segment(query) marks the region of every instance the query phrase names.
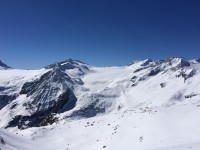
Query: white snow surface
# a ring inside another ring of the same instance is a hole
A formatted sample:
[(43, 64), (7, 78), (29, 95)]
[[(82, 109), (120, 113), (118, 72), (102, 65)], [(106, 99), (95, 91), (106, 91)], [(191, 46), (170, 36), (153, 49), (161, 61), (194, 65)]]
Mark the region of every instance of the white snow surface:
[[(90, 71), (83, 75), (78, 76), (79, 72), (76, 68), (65, 71), (71, 78), (80, 78), (84, 83), (83, 85), (75, 86), (74, 91), (77, 101), (76, 107), (69, 111), (57, 115), (61, 120), (57, 123), (45, 127), (29, 128), (24, 130), (20, 130), (16, 128), (12, 128), (4, 129), (4, 127), (11, 117), (7, 106), (0, 110), (0, 140), (3, 139), (5, 143), (0, 142), (0, 146), (1, 150), (89, 150), (166, 150), (200, 150), (200, 72), (200, 63), (196, 62), (192, 60), (191, 66), (182, 69), (186, 74), (190, 74), (192, 69), (196, 69), (195, 76), (188, 78), (185, 82), (182, 77), (177, 77), (181, 70), (172, 71), (167, 67), (155, 76), (149, 77), (150, 67), (134, 73), (134, 71), (141, 67), (143, 61), (139, 61), (127, 66), (103, 67), (98, 67), (88, 66)], [(29, 81), (39, 77), (48, 70), (43, 69), (39, 70), (23, 70), (11, 69), (9, 70), (0, 70), (0, 86), (10, 85), (11, 86), (15, 85), (19, 91), (25, 81)], [(93, 100), (94, 95), (99, 98), (98, 104), (102, 105), (106, 108), (106, 112), (90, 118), (65, 118), (65, 116), (70, 114), (75, 111), (88, 106)], [(22, 103), (28, 99), (23, 95), (14, 100)], [(17, 113), (27, 113), (22, 107)], [(137, 85), (133, 86), (131, 79), (135, 75), (134, 81)], [(178, 61), (177, 57), (172, 67), (177, 66)], [(189, 98), (185, 98), (189, 95), (194, 95)], [(164, 87), (160, 87), (162, 82)], [(138, 80), (142, 77), (143, 80)]]

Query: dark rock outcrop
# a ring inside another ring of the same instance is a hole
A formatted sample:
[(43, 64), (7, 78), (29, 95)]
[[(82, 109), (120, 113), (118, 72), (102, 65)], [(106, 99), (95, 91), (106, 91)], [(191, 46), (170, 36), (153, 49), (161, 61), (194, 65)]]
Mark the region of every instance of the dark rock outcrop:
[(148, 75), (149, 76), (154, 76), (158, 74), (158, 72), (159, 74), (161, 70), (159, 69), (161, 68), (154, 68), (153, 71), (152, 69)]
[(85, 106), (78, 110), (74, 111), (69, 115), (68, 114), (67, 118), (88, 118), (93, 117), (99, 114), (102, 114), (106, 112), (106, 108), (108, 108), (113, 104), (109, 103), (108, 103), (104, 101), (100, 101), (106, 97), (104, 95), (100, 95), (96, 94), (98, 95), (92, 95), (94, 96), (90, 97), (91, 101), (91, 103), (86, 106)]
[(187, 98), (191, 98), (195, 96), (197, 96), (197, 94), (191, 93), (193, 94), (186, 95), (183, 97)]
[(6, 143), (3, 137), (0, 136), (0, 143), (3, 145), (7, 144)]
[(200, 58), (197, 58), (196, 61), (200, 63)]
[(79, 75), (82, 75), (89, 70), (87, 66), (88, 65), (80, 61), (71, 59), (66, 59), (68, 60), (57, 63), (52, 64), (45, 67), (46, 69), (50, 69), (54, 68), (59, 65), (59, 68), (63, 71), (71, 69), (77, 68), (81, 74)]
[[(142, 81), (149, 79), (150, 77), (158, 75), (160, 73), (164, 74), (165, 73), (169, 71), (169, 70), (175, 72), (180, 72), (177, 76), (177, 77), (181, 77), (180, 76), (184, 78), (184, 82), (185, 81), (189, 78), (193, 77), (196, 73), (196, 70), (194, 69), (191, 71), (184, 67), (188, 67), (191, 66), (190, 61), (184, 58), (174, 57), (173, 57), (163, 60), (154, 61), (150, 59), (143, 61), (139, 68), (138, 68), (132, 73), (137, 73), (139, 72), (141, 74), (136, 81), (135, 77), (130, 80), (133, 82), (133, 87), (137, 85)], [(159, 85), (163, 88), (164, 87), (163, 84)], [(141, 71), (144, 70), (143, 72)], [(145, 73), (148, 72), (150, 73)]]
[(52, 113), (48, 115), (39, 125), (40, 126), (45, 126), (50, 125), (54, 123), (58, 122), (59, 118), (58, 120), (58, 116), (57, 118), (55, 113)]
[(186, 67), (190, 66), (190, 65), (189, 61), (185, 59), (181, 59), (180, 62), (179, 67)]
[[(9, 123), (7, 127), (10, 127), (17, 126), (22, 129), (24, 129), (30, 127), (36, 127), (38, 126), (47, 124), (49, 119), (50, 114), (54, 113), (58, 113), (61, 111), (66, 111), (74, 108), (76, 104), (76, 98), (73, 92), (73, 84), (74, 84), (70, 77), (65, 73), (62, 70), (61, 66), (58, 63), (54, 68), (40, 77), (41, 78), (32, 82), (26, 82), (23, 86), (21, 91), (20, 94), (26, 94), (28, 101), (25, 103), (23, 105), (30, 114), (26, 116), (19, 115), (19, 116), (14, 117), (12, 121), (10, 122)], [(55, 121), (55, 119), (53, 119), (49, 122), (51, 123)]]
[(181, 71), (179, 73), (176, 77), (180, 77), (184, 78), (184, 82), (185, 81), (189, 78), (193, 77), (196, 73), (196, 70), (194, 69), (190, 69), (192, 70), (187, 71), (183, 69), (181, 69)]
[[(42, 75), (40, 79), (32, 82), (28, 82), (24, 84), (20, 93), (21, 94), (27, 94), (27, 98), (28, 96), (31, 100), (27, 103), (27, 107), (34, 108), (32, 107), (37, 106), (37, 111), (44, 111), (53, 106), (62, 99), (65, 99), (66, 96), (73, 87), (73, 82), (67, 74), (65, 74), (61, 69), (60, 71), (59, 65), (52, 70)], [(60, 93), (61, 93), (59, 96), (57, 95)]]
[(69, 116), (67, 116), (71, 118), (78, 117), (88, 118), (96, 116), (98, 114), (105, 113), (106, 110), (105, 107), (100, 107), (96, 106), (96, 103), (98, 102), (94, 102), (92, 103), (88, 106), (79, 110), (75, 111)]
[(170, 65), (176, 64), (178, 66), (174, 66), (178, 68), (189, 67), (190, 65), (190, 63), (187, 59), (183, 58), (172, 57), (172, 58), (167, 59), (166, 62), (169, 62)]
[(11, 67), (7, 65), (0, 60), (0, 67), (2, 67), (6, 69), (11, 68)]
[[(25, 129), (29, 127), (37, 127), (46, 125), (51, 124), (58, 121), (57, 120), (55, 117), (54, 119), (51, 117), (49, 116), (52, 116), (52, 113), (59, 113), (60, 110), (66, 105), (71, 98), (75, 98), (73, 100), (77, 101), (72, 91), (70, 90), (67, 91), (67, 92), (59, 96), (59, 97), (58, 101), (53, 104), (55, 105), (50, 106), (46, 109), (42, 110), (41, 109), (36, 111), (30, 115), (28, 116), (21, 116), (23, 115), (16, 116), (8, 123), (7, 128), (9, 127), (13, 127), (18, 126), (19, 129)], [(32, 104), (27, 105), (28, 108), (26, 109), (31, 109), (32, 106), (28, 106)], [(72, 109), (74, 106), (70, 108)], [(46, 105), (48, 105), (47, 102)]]
[(4, 95), (0, 95), (0, 110), (4, 107), (15, 99), (16, 99), (17, 95), (16, 94), (10, 95), (6, 95), (2, 94)]
[(164, 88), (166, 85), (166, 83), (160, 83), (161, 88)]
[(148, 68), (149, 67), (144, 67), (136, 69), (133, 73), (136, 73)]
[(20, 129), (25, 129), (29, 127), (39, 127), (53, 124), (54, 123), (58, 122), (58, 118), (54, 115), (57, 115), (53, 113), (45, 114), (41, 112), (38, 112), (30, 116), (24, 116), (20, 115), (16, 116), (12, 119), (13, 120), (9, 122), (6, 128), (11, 127), (19, 126), (17, 127)]
[(150, 64), (150, 63), (154, 61), (150, 59), (148, 59), (144, 61), (141, 65), (142, 66), (146, 66)]

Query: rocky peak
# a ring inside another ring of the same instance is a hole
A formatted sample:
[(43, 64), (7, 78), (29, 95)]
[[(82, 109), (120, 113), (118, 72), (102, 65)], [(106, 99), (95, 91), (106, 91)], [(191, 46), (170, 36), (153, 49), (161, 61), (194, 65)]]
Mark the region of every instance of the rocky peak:
[(66, 61), (58, 62), (57, 62), (53, 64), (49, 65), (44, 68), (48, 69), (52, 69), (56, 67), (60, 67), (58, 68), (63, 71), (74, 69), (78, 69), (80, 73), (81, 74), (85, 74), (89, 69), (87, 64), (77, 60), (74, 60), (70, 58), (71, 59), (64, 60)]
[(0, 68), (7, 69), (12, 68), (10, 67), (4, 63), (0, 60)]
[(164, 62), (168, 62), (170, 66), (180, 68), (186, 67), (190, 66), (190, 63), (187, 59), (178, 57), (172, 57), (168, 59)]
[(190, 64), (189, 60), (188, 60), (184, 58), (174, 57), (170, 57), (170, 58), (163, 60), (154, 61), (150, 59), (147, 59), (141, 62), (141, 67), (136, 70), (135, 72), (136, 72), (146, 69), (154, 70), (154, 72), (158, 72), (158, 70), (162, 71), (168, 69), (177, 70), (185, 67), (189, 67), (190, 65)]
[(58, 113), (62, 111), (67, 111), (75, 107), (76, 103), (76, 98), (73, 92), (73, 86), (74, 84), (71, 78), (62, 70), (62, 66), (58, 63), (54, 63), (54, 68), (49, 71), (41, 76), (40, 78), (34, 81), (25, 83), (22, 88), (20, 94), (26, 94), (28, 101), (23, 104), (23, 105), (29, 113), (29, 115), (25, 116), (20, 115), (15, 117), (8, 125), (8, 127), (14, 126), (18, 126), (20, 128), (24, 128), (36, 126), (40, 126), (42, 122), (48, 118), (52, 113)]
[(147, 59), (143, 61), (142, 62), (141, 66), (147, 66), (151, 64), (149, 63), (153, 63), (153, 60), (149, 59)]
[(27, 107), (31, 107), (32, 109), (32, 111), (45, 111), (51, 107), (52, 107), (60, 100), (59, 97), (61, 95), (73, 89), (73, 82), (70, 77), (61, 70), (59, 65), (57, 63), (54, 69), (42, 75), (40, 79), (32, 82), (26, 82), (23, 86), (21, 91), (20, 94), (27, 94), (27, 96), (30, 100), (28, 105), (27, 103)]
[[(148, 79), (152, 77), (157, 75), (162, 72), (163, 73), (167, 72), (169, 70), (175, 72), (177, 72), (177, 74), (181, 74), (177, 76), (179, 77), (183, 77), (185, 82), (188, 78), (195, 76), (196, 71), (194, 68), (192, 71), (188, 72), (188, 69), (190, 68), (185, 68), (191, 66), (190, 61), (184, 58), (174, 57), (173, 57), (163, 60), (154, 61), (149, 59), (142, 61), (140, 67), (133, 71), (134, 75), (132, 79), (130, 80), (133, 82), (133, 86), (135, 86), (141, 81), (147, 80)], [(139, 78), (136, 74), (140, 73)]]

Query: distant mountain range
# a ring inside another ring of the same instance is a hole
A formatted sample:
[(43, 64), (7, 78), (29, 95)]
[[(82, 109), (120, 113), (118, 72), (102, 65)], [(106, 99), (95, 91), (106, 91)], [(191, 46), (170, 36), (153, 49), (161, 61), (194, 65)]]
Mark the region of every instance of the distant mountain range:
[[(120, 141), (125, 145), (131, 145), (132, 148), (124, 147), (124, 149), (145, 149), (169, 146), (175, 144), (179, 145), (200, 141), (198, 134), (200, 134), (200, 130), (195, 128), (200, 124), (200, 120), (195, 120), (196, 116), (193, 114), (199, 115), (200, 97), (200, 59), (188, 60), (184, 58), (172, 57), (167, 59), (155, 61), (150, 59), (135, 62), (125, 66), (99, 67), (92, 66), (77, 60), (69, 59), (65, 61), (52, 64), (38, 70), (26, 70), (14, 69), (0, 61), (0, 127), (4, 130), (10, 131), (12, 133), (20, 133), (28, 137), (40, 139), (40, 138), (47, 139), (42, 133), (50, 132), (50, 127), (57, 128), (62, 128), (62, 132), (66, 131), (66, 133), (60, 133), (56, 129), (54, 134), (59, 134), (61, 139), (66, 139), (74, 145), (70, 149), (77, 149), (81, 146), (81, 142), (73, 143), (76, 138), (86, 138), (89, 136), (88, 140), (83, 140), (89, 144), (82, 149), (105, 149), (109, 147), (114, 150), (123, 148), (119, 143), (114, 144), (112, 138), (119, 142), (121, 136), (127, 140)], [(21, 145), (17, 142), (18, 138), (3, 132), (0, 135), (2, 134), (2, 139), (7, 139), (7, 147), (3, 143), (5, 150), (14, 149), (13, 144), (9, 143), (9, 137), (14, 140), (16, 145)], [(175, 128), (168, 126), (172, 129), (157, 129), (161, 127), (158, 122), (162, 120), (159, 116), (166, 117), (166, 123), (171, 123), (178, 128), (177, 132), (170, 130)], [(178, 138), (179, 134), (183, 134), (184, 139), (179, 141), (166, 139), (171, 137), (163, 130), (174, 132), (172, 139)], [(185, 122), (193, 121), (197, 125), (191, 124), (182, 127), (180, 124)], [(192, 132), (193, 137), (189, 136), (192, 140), (186, 143), (187, 139), (186, 133), (188, 134)], [(184, 114), (183, 120), (175, 121), (179, 118), (174, 118), (176, 115), (180, 117), (180, 113)], [(21, 150), (29, 150), (31, 148), (22, 143)], [(119, 127), (119, 123), (122, 129), (118, 136), (115, 132)], [(40, 149), (46, 149), (45, 145), (39, 144)], [(95, 132), (93, 139), (88, 133)], [(132, 143), (129, 138), (138, 139)], [(50, 149), (56, 149), (56, 146), (51, 145)], [(63, 150), (70, 146), (63, 145)], [(70, 134), (76, 130), (80, 133)], [(151, 138), (155, 138), (156, 142), (152, 142)], [(187, 131), (187, 127), (191, 129), (191, 132)], [(69, 133), (70, 138), (64, 136)], [(93, 128), (86, 130), (88, 126)], [(100, 126), (106, 126), (103, 130)], [(56, 141), (51, 134), (49, 136)], [(147, 144), (140, 144), (145, 141)], [(135, 119), (131, 123), (131, 118)], [(43, 127), (46, 131), (41, 131)], [(112, 127), (111, 123), (116, 125)], [(152, 133), (157, 131), (161, 133)], [(152, 121), (150, 124), (147, 120)], [(83, 128), (80, 123), (84, 124)], [(86, 134), (84, 137), (81, 133)], [(63, 122), (63, 127), (60, 126)]]

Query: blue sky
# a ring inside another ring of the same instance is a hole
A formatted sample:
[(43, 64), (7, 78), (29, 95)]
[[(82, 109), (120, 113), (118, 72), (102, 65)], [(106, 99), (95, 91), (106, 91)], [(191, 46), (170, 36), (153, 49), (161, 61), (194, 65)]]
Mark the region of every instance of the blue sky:
[(163, 59), (172, 56), (179, 56), (189, 58), (195, 58), (200, 57), (200, 0), (0, 0), (0, 59), (12, 67), (21, 68), (30, 68), (34, 69), (39, 68), (51, 63), (69, 58), (78, 59), (93, 65), (101, 66), (120, 65), (127, 64), (135, 60), (139, 60), (148, 58), (157, 59)]

